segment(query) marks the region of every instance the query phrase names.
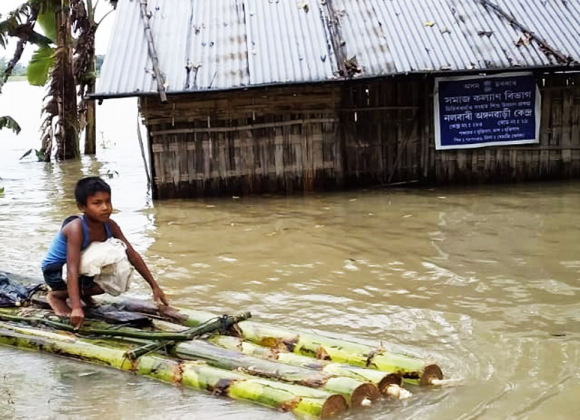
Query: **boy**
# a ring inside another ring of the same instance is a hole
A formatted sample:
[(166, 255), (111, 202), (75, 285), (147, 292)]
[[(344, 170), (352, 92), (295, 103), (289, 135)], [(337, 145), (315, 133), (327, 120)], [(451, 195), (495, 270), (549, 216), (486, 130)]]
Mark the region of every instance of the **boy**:
[[(91, 278), (79, 275), (79, 269), (81, 252), (95, 241), (103, 242), (112, 237), (117, 238), (125, 243), (127, 256), (129, 261), (152, 288), (153, 297), (156, 304), (168, 305), (165, 295), (151, 274), (144, 261), (124, 236), (119, 226), (110, 217), (112, 212), (111, 191), (110, 186), (99, 177), (88, 177), (78, 181), (75, 188), (75, 197), (79, 210), (83, 211), (83, 216), (73, 216), (66, 218), (59, 232), (53, 241), (45, 258), (42, 263), (42, 269), (45, 281), (52, 290), (47, 296), (47, 300), (54, 312), (58, 315), (70, 317), (71, 324), (76, 330), (80, 327), (84, 319), (81, 299), (85, 304), (90, 305), (94, 303), (91, 296), (102, 294), (103, 290)], [(67, 283), (62, 279), (62, 267), (66, 262), (67, 268)], [(67, 298), (70, 298), (70, 309), (67, 303)]]

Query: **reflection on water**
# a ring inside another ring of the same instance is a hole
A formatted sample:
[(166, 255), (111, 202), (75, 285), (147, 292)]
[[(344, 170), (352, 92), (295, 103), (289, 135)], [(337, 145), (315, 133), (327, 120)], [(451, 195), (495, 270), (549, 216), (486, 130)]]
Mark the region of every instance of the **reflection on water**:
[[(134, 100), (109, 101), (99, 108), (101, 146), (97, 157), (57, 165), (17, 159), (35, 143), (36, 111), (28, 104), (6, 105), (18, 95), (41, 98), (42, 92), (19, 83), (9, 83), (0, 99), (0, 114), (11, 112), (25, 128), (21, 138), (0, 132), (0, 176), (6, 193), (0, 198), (0, 269), (39, 276), (39, 263), (62, 219), (77, 210), (71, 190), (79, 176), (112, 174), (114, 216), (176, 305), (195, 307), (222, 313), (251, 309), (255, 317), (285, 326), (322, 331), (360, 342), (381, 342), (387, 347), (436, 359), (448, 376), (464, 378), (463, 386), (437, 390), (417, 390), (417, 397), (407, 402), (385, 402), (365, 411), (348, 414), (347, 419), (560, 419), (576, 419), (580, 403), (580, 258), (578, 253), (580, 182), (468, 188), (373, 190), (295, 197), (264, 197), (152, 202), (148, 193), (136, 137), (136, 105)], [(223, 419), (292, 419), (290, 415), (185, 390), (100, 367), (8, 348), (0, 348), (0, 418), (39, 419), (112, 418)], [(131, 293), (145, 295), (149, 292), (143, 280), (136, 280)]]

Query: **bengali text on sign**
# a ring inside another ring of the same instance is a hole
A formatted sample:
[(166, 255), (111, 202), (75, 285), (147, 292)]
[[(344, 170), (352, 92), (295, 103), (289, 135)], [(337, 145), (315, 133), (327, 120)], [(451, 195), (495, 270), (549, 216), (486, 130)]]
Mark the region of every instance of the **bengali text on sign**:
[(533, 75), (519, 73), (488, 76), (437, 78), (435, 86), (435, 112), (436, 146), (437, 150), (534, 143), (538, 143), (540, 115), (540, 93)]

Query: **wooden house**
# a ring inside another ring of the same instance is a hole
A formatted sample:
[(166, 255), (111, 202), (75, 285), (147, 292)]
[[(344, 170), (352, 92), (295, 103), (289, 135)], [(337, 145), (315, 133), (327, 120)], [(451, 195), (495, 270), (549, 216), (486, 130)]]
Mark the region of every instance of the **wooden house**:
[[(580, 5), (571, 1), (513, 0), (452, 0), (390, 1), (368, 0), (120, 0), (116, 20), (95, 99), (138, 96), (140, 112), (147, 128), (154, 199), (225, 195), (306, 192), (411, 182), (436, 183), (517, 181), (580, 177)], [(439, 147), (441, 117), (437, 101), (439, 81), (454, 75), (490, 82), (494, 76), (524, 73), (533, 79), (539, 92), (535, 100), (536, 131), (532, 139), (521, 144), (491, 142), (451, 148)]]

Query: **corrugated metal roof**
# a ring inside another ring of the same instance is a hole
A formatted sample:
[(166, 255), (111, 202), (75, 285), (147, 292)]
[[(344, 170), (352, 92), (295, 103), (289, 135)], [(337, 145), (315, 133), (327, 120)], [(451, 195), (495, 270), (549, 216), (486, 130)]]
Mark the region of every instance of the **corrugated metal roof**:
[[(152, 33), (168, 93), (231, 89), (272, 84), (321, 82), (356, 77), (367, 77), (416, 72), (458, 71), (546, 67), (563, 65), (557, 58), (558, 53), (580, 63), (580, 2), (563, 0), (242, 0), (148, 0)], [(115, 23), (96, 96), (125, 96), (156, 93), (157, 89), (140, 14), (139, 0), (120, 0)], [(530, 39), (524, 29), (534, 34), (538, 39)]]
[[(347, 56), (356, 57), (363, 76), (373, 76), (389, 74), (417, 72), (478, 70), (543, 67), (558, 64), (554, 57), (546, 55), (538, 43), (529, 41), (523, 32), (480, 0), (367, 0), (361, 1), (333, 0), (332, 5), (343, 29)], [(576, 59), (580, 60), (580, 9), (578, 3), (562, 0), (493, 0), (489, 3), (499, 6), (525, 27), (545, 39), (551, 46)]]

